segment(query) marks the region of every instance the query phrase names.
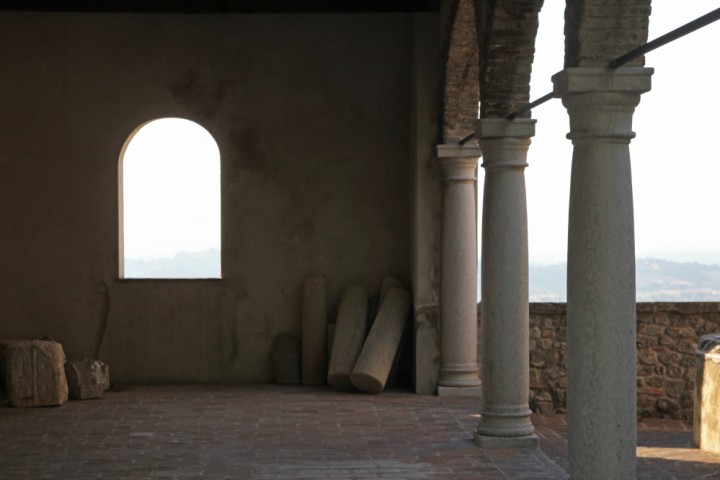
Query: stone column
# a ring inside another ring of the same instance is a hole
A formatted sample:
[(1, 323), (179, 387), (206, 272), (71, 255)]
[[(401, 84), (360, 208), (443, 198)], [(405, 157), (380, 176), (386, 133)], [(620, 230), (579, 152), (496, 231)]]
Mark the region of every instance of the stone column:
[(478, 146), (438, 145), (437, 152), (442, 178), (442, 226), (440, 292), (440, 334), (441, 356), (438, 385), (438, 396), (480, 394), (480, 384), (478, 363), (477, 322), (477, 251), (476, 198), (475, 193), (477, 164), (481, 153)]
[(537, 445), (537, 437), (530, 419), (531, 412), (528, 405), (529, 387), (529, 326), (527, 213), (524, 172), (530, 139), (534, 134), (535, 120), (481, 119), (476, 126), (476, 134), (483, 152), (485, 173), (482, 226), (481, 291), (481, 313), (482, 387), (481, 417), (475, 433), (475, 442), (481, 446), (521, 447)]
[(632, 116), (642, 93), (650, 90), (652, 69), (624, 67), (615, 71), (602, 68), (569, 68), (553, 76), (555, 95), (561, 98), (570, 116), (570, 138), (574, 146), (571, 181), (568, 242), (567, 314), (568, 368), (568, 441), (571, 478), (584, 480), (603, 479), (625, 480), (635, 478), (636, 448), (636, 324), (634, 226), (629, 144), (634, 135), (632, 131)]

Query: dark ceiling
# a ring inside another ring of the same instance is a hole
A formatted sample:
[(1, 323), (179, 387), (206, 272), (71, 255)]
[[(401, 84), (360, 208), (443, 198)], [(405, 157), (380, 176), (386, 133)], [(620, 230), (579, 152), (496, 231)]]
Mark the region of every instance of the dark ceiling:
[(11, 11), (90, 12), (111, 13), (115, 12), (140, 13), (183, 13), (212, 14), (235, 13), (293, 13), (338, 12), (356, 13), (369, 12), (418, 12), (439, 11), (440, 0), (0, 0), (0, 10)]

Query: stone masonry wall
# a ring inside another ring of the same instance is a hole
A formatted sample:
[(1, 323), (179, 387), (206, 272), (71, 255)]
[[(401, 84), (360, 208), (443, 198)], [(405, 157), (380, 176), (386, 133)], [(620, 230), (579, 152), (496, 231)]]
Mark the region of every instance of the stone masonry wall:
[(457, 11), (455, 15), (449, 40), (447, 59), (445, 70), (445, 82), (443, 122), (443, 135), (445, 143), (455, 143), (473, 132), (474, 125), (478, 117), (479, 91), (479, 83), (478, 49), (475, 24), (475, 15), (472, 0), (460, 0), (457, 5)]
[[(542, 5), (542, 0), (504, 0), (476, 1), (476, 12), (480, 57), (480, 80), (481, 118), (502, 118), (528, 102), (529, 98), (529, 84), (535, 49), (534, 44), (538, 26), (538, 13)], [(522, 117), (530, 117), (527, 111)]]
[[(565, 18), (566, 52), (565, 67), (606, 67), (608, 62), (647, 42), (649, 19), (651, 8), (651, 0), (580, 0), (567, 3)], [(627, 66), (642, 66), (645, 58), (641, 56), (630, 62)]]
[[(695, 370), (695, 350), (700, 336), (720, 331), (720, 303), (702, 302), (692, 303), (637, 303), (637, 344), (638, 350), (637, 373), (638, 397), (638, 416), (679, 418), (690, 421), (692, 417)], [(533, 411), (548, 412), (564, 412), (566, 408), (567, 376), (566, 304), (535, 303), (530, 305), (530, 405)]]

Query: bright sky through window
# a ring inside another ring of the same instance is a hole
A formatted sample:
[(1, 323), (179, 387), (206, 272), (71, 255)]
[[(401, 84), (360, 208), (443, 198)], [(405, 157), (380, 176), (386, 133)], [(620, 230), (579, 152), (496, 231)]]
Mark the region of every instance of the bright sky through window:
[[(125, 149), (121, 164), (122, 172), (122, 228), (124, 256), (124, 278), (220, 277), (220, 156), (218, 146), (207, 130), (192, 121), (175, 118), (166, 118), (149, 122), (138, 129), (130, 139)], [(190, 264), (197, 263), (195, 257), (203, 257), (203, 266), (199, 271)], [(208, 255), (212, 258), (208, 266)]]

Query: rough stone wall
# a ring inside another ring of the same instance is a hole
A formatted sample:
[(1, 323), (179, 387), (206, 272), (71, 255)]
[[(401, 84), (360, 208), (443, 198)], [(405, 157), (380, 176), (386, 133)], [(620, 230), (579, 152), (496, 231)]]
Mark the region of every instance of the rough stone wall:
[[(535, 50), (534, 46), (538, 25), (538, 14), (542, 6), (543, 0), (476, 0), (476, 12), (480, 57), (481, 118), (497, 118), (506, 116), (529, 101), (529, 86), (533, 59)], [(530, 117), (528, 112), (522, 116)]]
[(459, 0), (452, 24), (452, 28), (449, 38), (447, 61), (445, 69), (445, 90), (444, 95), (443, 134), (444, 142), (449, 144), (457, 142), (473, 132), (475, 122), (478, 116), (478, 107), (480, 96), (478, 78), (478, 50), (475, 23), (475, 15), (472, 0)]
[[(565, 30), (566, 44), (565, 67), (605, 67), (610, 61), (647, 42), (651, 0), (568, 0), (565, 15)], [(641, 56), (625, 65), (630, 66), (644, 66), (644, 57)]]
[[(638, 415), (645, 417), (668, 417), (688, 420), (692, 418), (695, 369), (695, 350), (700, 336), (720, 331), (720, 303), (637, 303), (637, 344), (638, 350), (637, 373), (638, 397)], [(535, 303), (530, 305), (530, 404), (533, 411), (548, 412), (564, 412), (566, 408), (567, 376), (566, 304), (553, 303)]]

